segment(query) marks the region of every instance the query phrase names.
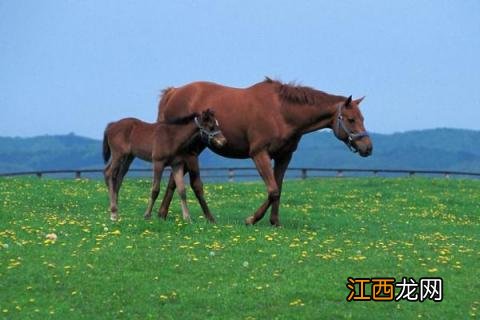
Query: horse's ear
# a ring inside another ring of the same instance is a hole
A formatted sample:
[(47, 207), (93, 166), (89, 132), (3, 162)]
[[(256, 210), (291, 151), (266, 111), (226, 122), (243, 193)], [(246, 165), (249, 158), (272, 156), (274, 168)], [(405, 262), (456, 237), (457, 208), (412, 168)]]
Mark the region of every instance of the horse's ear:
[(351, 105), (352, 99), (352, 95), (350, 95), (347, 99), (344, 104), (345, 107), (349, 107)]
[(358, 99), (354, 100), (354, 103), (358, 105), (359, 104), (362, 102), (365, 97), (364, 95), (363, 97), (362, 97)]

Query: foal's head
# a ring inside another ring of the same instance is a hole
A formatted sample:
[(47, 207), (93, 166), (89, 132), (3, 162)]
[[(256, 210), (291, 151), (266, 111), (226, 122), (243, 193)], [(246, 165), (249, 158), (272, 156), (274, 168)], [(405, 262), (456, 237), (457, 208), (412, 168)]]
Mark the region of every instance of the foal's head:
[(219, 124), (217, 120), (214, 115), (214, 113), (211, 109), (207, 109), (201, 113), (201, 115), (194, 119), (199, 129), (202, 140), (208, 145), (213, 145), (214, 147), (221, 148), (225, 145), (227, 141), (220, 129)]
[(336, 137), (344, 142), (353, 152), (359, 152), (360, 156), (366, 157), (372, 154), (372, 150), (373, 148), (371, 140), (364, 126), (364, 119), (358, 106), (363, 99), (363, 97), (354, 101), (350, 95), (346, 101), (338, 105), (333, 124), (333, 130)]

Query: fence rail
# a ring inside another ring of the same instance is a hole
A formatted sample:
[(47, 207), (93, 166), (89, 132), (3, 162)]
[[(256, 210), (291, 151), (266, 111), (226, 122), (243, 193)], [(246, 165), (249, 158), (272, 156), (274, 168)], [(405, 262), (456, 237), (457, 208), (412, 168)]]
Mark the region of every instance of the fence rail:
[[(294, 177), (305, 179), (311, 177), (319, 177), (323, 174), (330, 174), (337, 177), (342, 177), (348, 174), (367, 174), (375, 176), (384, 175), (402, 175), (413, 176), (417, 175), (442, 176), (448, 178), (452, 176), (458, 176), (480, 178), (480, 172), (451, 171), (449, 170), (422, 170), (400, 169), (366, 169), (344, 168), (325, 168), (303, 167), (293, 167), (287, 169), (287, 176), (297, 173)], [(202, 173), (202, 178), (207, 178), (227, 179), (232, 182), (237, 178), (250, 178), (259, 177), (254, 167), (209, 167), (201, 169)], [(102, 174), (104, 169), (72, 169), (68, 170), (46, 170), (0, 173), (0, 177), (27, 176), (36, 176), (40, 178), (46, 175), (60, 175), (71, 174), (78, 179), (87, 174)], [(152, 169), (132, 168), (128, 172), (139, 173), (150, 173)]]

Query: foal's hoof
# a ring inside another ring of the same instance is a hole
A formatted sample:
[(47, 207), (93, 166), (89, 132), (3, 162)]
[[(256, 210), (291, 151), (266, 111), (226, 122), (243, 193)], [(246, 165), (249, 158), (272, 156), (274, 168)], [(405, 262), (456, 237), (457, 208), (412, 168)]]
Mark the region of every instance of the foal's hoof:
[(270, 220), (271, 225), (274, 227), (280, 227), (282, 226), (279, 221), (276, 221)]
[(118, 221), (118, 214), (114, 213), (113, 212), (110, 216), (110, 220), (114, 222)]
[(158, 217), (164, 220), (166, 220), (166, 218), (168, 214), (168, 210), (160, 210), (158, 213)]
[(254, 216), (251, 216), (245, 219), (245, 224), (248, 225), (253, 225), (255, 223)]

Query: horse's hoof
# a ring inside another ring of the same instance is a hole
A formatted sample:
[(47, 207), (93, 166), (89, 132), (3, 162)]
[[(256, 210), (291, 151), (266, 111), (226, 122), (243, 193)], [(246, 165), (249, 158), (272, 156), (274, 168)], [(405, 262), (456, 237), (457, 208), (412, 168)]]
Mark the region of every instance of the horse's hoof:
[(270, 220), (271, 225), (274, 227), (280, 227), (282, 226), (279, 221), (274, 221)]
[(110, 219), (110, 220), (114, 222), (118, 221), (118, 215), (114, 214), (111, 214)]
[(254, 218), (254, 216), (251, 216), (245, 219), (245, 224), (248, 225), (253, 225), (255, 223)]
[(211, 215), (210, 216), (206, 215), (205, 214), (205, 218), (209, 223), (216, 224), (216, 222), (215, 218)]
[(167, 214), (168, 216), (168, 211), (159, 211), (158, 213), (158, 217), (164, 220), (166, 220)]
[(150, 220), (151, 218), (151, 214), (145, 214), (144, 217), (145, 220)]

